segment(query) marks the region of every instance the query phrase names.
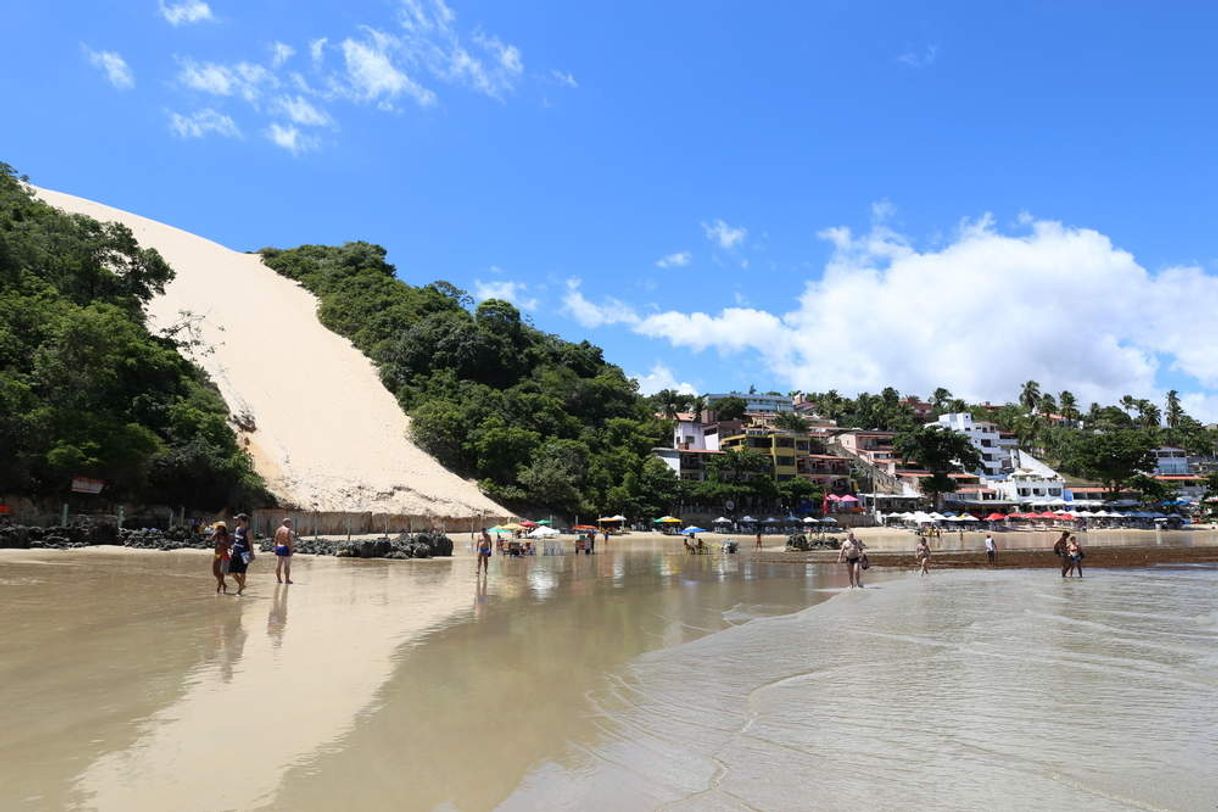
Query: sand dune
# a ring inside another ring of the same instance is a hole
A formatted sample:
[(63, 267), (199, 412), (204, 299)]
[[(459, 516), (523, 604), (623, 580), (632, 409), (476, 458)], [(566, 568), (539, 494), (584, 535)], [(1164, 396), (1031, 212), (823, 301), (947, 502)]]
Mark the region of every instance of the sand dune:
[(164, 293), (149, 304), (150, 327), (154, 330), (181, 322), (187, 312), (197, 317), (196, 332), (209, 351), (195, 353), (195, 359), (213, 378), (233, 414), (249, 413), (257, 428), (245, 434), (257, 468), (283, 506), (323, 514), (374, 514), (423, 522), (509, 516), (508, 511), (482, 495), (475, 485), (455, 475), (408, 441), (409, 419), (381, 383), (372, 363), (348, 341), (322, 326), (316, 316), (317, 300), (307, 290), (265, 266), (258, 255), (239, 253), (211, 241), (145, 218), (67, 194), (34, 188), (39, 198), (61, 209), (127, 225), (142, 245), (156, 248), (178, 273)]

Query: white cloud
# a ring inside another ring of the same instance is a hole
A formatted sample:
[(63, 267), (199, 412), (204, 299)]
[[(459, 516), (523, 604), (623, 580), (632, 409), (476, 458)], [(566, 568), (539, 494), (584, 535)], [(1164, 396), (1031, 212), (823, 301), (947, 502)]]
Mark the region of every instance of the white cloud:
[[(528, 296), (526, 292), (528, 288), (527, 284), (520, 282), (504, 280), (494, 280), (487, 282), (475, 279), (474, 288), (474, 297), (478, 302), (490, 299), (499, 299), (510, 302), (523, 310), (530, 311), (536, 310), (538, 306), (538, 298)], [(498, 273), (500, 269), (492, 267), (492, 271)]]
[(402, 30), (400, 49), (403, 56), (411, 64), (420, 66), (441, 81), (464, 85), (491, 97), (501, 99), (512, 90), (524, 71), (523, 58), (520, 49), (495, 35), (475, 30), (468, 44), (456, 27), (457, 14), (441, 0), (401, 0), (399, 19)]
[(930, 44), (919, 50), (915, 49), (911, 49), (897, 56), (897, 61), (914, 68), (921, 68), (931, 66), (936, 60), (939, 47), (935, 44)]
[(567, 291), (563, 298), (562, 311), (587, 328), (616, 324), (637, 324), (640, 318), (628, 305), (612, 297), (607, 297), (599, 305), (585, 298), (580, 290), (581, 279), (569, 279), (566, 284)]
[(277, 69), (285, 64), (296, 52), (292, 46), (281, 42), (276, 42), (271, 45), (272, 57), (272, 67)]
[(697, 390), (691, 383), (678, 381), (674, 372), (664, 364), (656, 362), (647, 375), (635, 374), (629, 376), (638, 382), (640, 393), (644, 395), (652, 395), (664, 389), (671, 389), (683, 394), (697, 395)]
[(341, 44), (346, 67), (346, 78), (351, 91), (356, 100), (391, 106), (392, 100), (404, 92), (410, 95), (422, 106), (432, 105), (437, 100), (434, 92), (421, 86), (393, 63), (392, 54), (398, 44), (398, 39), (370, 27), (364, 27), (366, 37), (362, 40), (346, 39)]
[(717, 219), (711, 223), (703, 223), (702, 227), (708, 239), (723, 249), (729, 250), (744, 242), (747, 235), (747, 229), (743, 227), (732, 227), (721, 219)]
[(577, 80), (570, 72), (566, 72), (555, 69), (550, 71), (550, 76), (552, 80), (558, 84), (574, 89), (579, 87)]
[(656, 261), (655, 265), (660, 268), (679, 267), (684, 267), (689, 265), (692, 259), (692, 254), (688, 251), (680, 251), (665, 256)]
[(226, 137), (240, 137), (241, 133), (235, 122), (230, 116), (222, 114), (211, 108), (205, 108), (190, 115), (184, 115), (174, 112), (170, 112), (170, 129), (180, 138), (202, 138), (210, 134)]
[(266, 137), (277, 146), (295, 155), (315, 149), (321, 144), (318, 139), (305, 135), (295, 126), (272, 123), (265, 132)]
[(239, 62), (230, 66), (208, 62), (200, 63), (187, 59), (182, 61), (178, 76), (179, 83), (188, 88), (210, 94), (222, 96), (238, 96), (252, 104), (259, 100), (264, 89), (279, 87), (280, 82), (274, 74), (264, 66), (248, 62)]
[(689, 349), (755, 354), (772, 374), (794, 388), (810, 390), (876, 391), (886, 385), (924, 394), (941, 384), (967, 399), (1012, 399), (1022, 381), (1036, 379), (1045, 391), (1072, 390), (1082, 402), (1113, 402), (1124, 394), (1156, 398), (1156, 376), (1162, 365), (1196, 380), (1202, 392), (1187, 393), (1200, 408), (1212, 408), (1218, 401), (1208, 390), (1218, 390), (1218, 322), (1189, 316), (1218, 308), (1218, 278), (1197, 267), (1169, 268), (1153, 274), (1099, 232), (1038, 219), (1021, 234), (1000, 233), (989, 216), (965, 223), (947, 246), (926, 252), (915, 249), (908, 239), (880, 225), (857, 237), (844, 227), (821, 232), (836, 248), (821, 278), (808, 281), (795, 309), (782, 315), (752, 308), (728, 308), (717, 314), (669, 311), (635, 321), (634, 331)]
[(291, 122), (304, 126), (330, 126), (333, 122), (330, 116), (324, 111), (315, 106), (301, 95), (279, 97), (272, 104), (271, 108), (274, 113), (287, 117)]
[(172, 25), (176, 26), (214, 20), (214, 16), (207, 2), (200, 0), (186, 0), (176, 3), (168, 3), (163, 0), (159, 0), (159, 9), (162, 17)]
[(94, 51), (86, 46), (82, 46), (91, 65), (101, 70), (110, 84), (117, 89), (124, 90), (133, 88), (135, 84), (133, 72), (121, 55), (113, 51)]
[(312, 40), (309, 45), (310, 58), (315, 67), (319, 67), (324, 59), (324, 54), (328, 41), (327, 37), (322, 37)]

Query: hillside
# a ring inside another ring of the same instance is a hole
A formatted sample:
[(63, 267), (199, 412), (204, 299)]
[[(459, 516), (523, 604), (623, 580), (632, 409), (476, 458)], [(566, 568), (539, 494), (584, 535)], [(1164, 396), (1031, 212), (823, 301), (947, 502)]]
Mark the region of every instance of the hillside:
[(317, 318), (318, 301), (308, 291), (265, 266), (259, 256), (241, 253), (167, 225), (101, 204), (51, 190), (34, 189), (39, 198), (63, 210), (126, 225), (142, 246), (155, 248), (177, 274), (146, 306), (151, 330), (179, 327), (194, 337), (194, 360), (212, 377), (232, 414), (239, 416), (256, 469), (280, 503), (298, 509), (339, 514), (366, 513), (429, 520), (507, 517), (510, 513), (482, 494), (476, 485), (452, 473), (409, 441), (410, 421), (382, 383), (369, 360), (348, 341), (325, 328)]

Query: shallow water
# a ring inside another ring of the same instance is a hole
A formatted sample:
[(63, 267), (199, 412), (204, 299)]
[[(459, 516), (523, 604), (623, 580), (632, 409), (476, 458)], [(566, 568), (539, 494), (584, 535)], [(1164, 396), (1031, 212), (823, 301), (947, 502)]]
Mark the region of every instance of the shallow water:
[(669, 809), (1215, 809), (1218, 799), (1218, 569), (1192, 568), (1097, 572), (1083, 581), (1065, 581), (1042, 571), (958, 572), (906, 578), (849, 594), (789, 617), (764, 619), (680, 646), (643, 656), (609, 689), (595, 694), (606, 742), (593, 750), (571, 753), (534, 771), (504, 809)]
[(660, 545), (602, 550), (598, 556), (495, 560), (489, 580), (476, 581), (469, 558), (427, 562), (297, 560), (297, 585), (275, 589), (264, 561), (256, 562), (250, 595), (239, 599), (209, 594), (206, 557), (185, 553), (32, 553), (0, 556), (0, 606), (7, 628), (0, 641), (0, 809), (687, 809), (927, 808), (1213, 809), (1218, 791), (1211, 764), (1218, 763), (1218, 570), (1098, 571), (1078, 584), (1036, 572), (964, 572), (876, 579), (864, 591), (846, 592), (840, 568), (750, 562), (747, 556), (689, 558)]

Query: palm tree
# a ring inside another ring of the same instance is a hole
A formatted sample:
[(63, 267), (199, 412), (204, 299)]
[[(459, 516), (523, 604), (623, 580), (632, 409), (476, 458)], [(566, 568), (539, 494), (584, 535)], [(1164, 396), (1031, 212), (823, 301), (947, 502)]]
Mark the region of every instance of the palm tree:
[(693, 414), (693, 422), (699, 425), (702, 421), (702, 415), (707, 407), (707, 402), (704, 396), (699, 395), (692, 398), (690, 404), (690, 408)]
[(1120, 407), (1128, 413), (1133, 412), (1136, 406), (1137, 401), (1130, 395), (1126, 394), (1120, 400)]
[(930, 398), (930, 404), (935, 411), (942, 411), (953, 398), (952, 393), (944, 387), (939, 387), (935, 389)]
[(660, 407), (661, 411), (666, 419), (675, 421), (680, 408), (680, 403), (681, 397), (677, 392), (671, 389), (663, 389), (658, 392), (655, 397)]
[(1156, 428), (1160, 426), (1161, 420), (1161, 413), (1157, 406), (1148, 400), (1138, 400), (1135, 405), (1138, 415), (1138, 421), (1143, 428)]
[(1101, 408), (1097, 402), (1091, 402), (1088, 409), (1086, 421), (1089, 427), (1100, 421), (1101, 413)]
[(1041, 394), (1038, 404), (1037, 410), (1047, 416), (1050, 416), (1057, 411), (1057, 405), (1056, 400), (1052, 394), (1048, 393)]
[(1041, 395), (1039, 384), (1034, 380), (1028, 380), (1023, 384), (1019, 400), (1028, 413), (1033, 413), (1039, 403)]
[(1069, 390), (1063, 390), (1058, 397), (1059, 410), (1062, 416), (1067, 420), (1073, 422), (1080, 417), (1075, 396)]
[(1178, 429), (1185, 416), (1185, 414), (1181, 405), (1178, 391), (1173, 389), (1168, 392), (1166, 396), (1166, 422), (1168, 427), (1172, 429)]

